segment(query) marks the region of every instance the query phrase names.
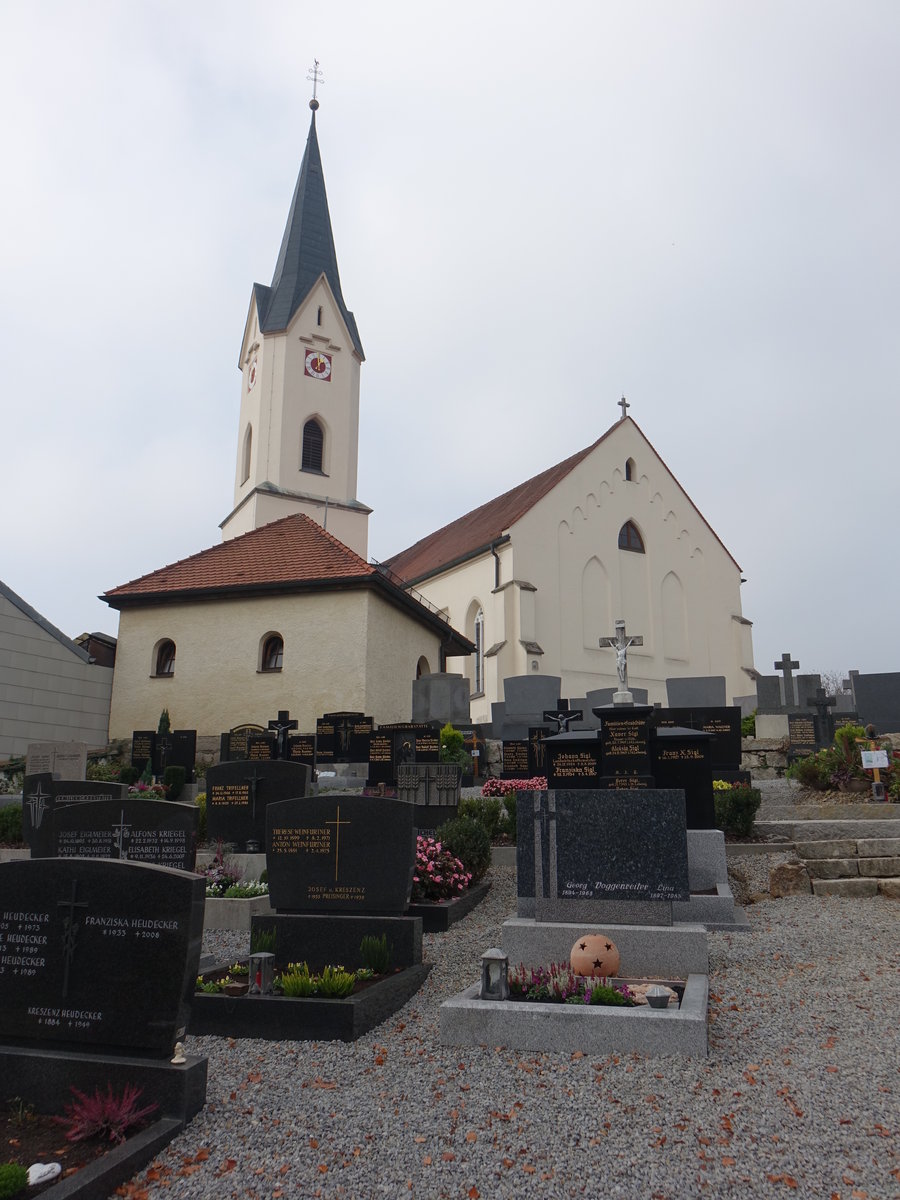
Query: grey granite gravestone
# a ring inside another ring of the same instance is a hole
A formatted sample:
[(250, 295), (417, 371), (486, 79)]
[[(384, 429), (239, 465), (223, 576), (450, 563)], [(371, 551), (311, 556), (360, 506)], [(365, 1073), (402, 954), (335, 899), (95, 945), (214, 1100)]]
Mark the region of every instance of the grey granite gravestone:
[(504, 680), (505, 699), (501, 713), (499, 705), (492, 704), (492, 722), (493, 736), (501, 740), (517, 740), (528, 736), (527, 729), (543, 725), (543, 712), (555, 707), (559, 698), (560, 678), (556, 676), (534, 675), (510, 676)]
[(687, 844), (683, 791), (650, 789), (639, 791), (600, 791), (554, 790), (522, 794), (517, 810), (517, 879), (519, 916), (534, 916), (536, 921), (672, 925), (672, 901), (689, 899)]
[(51, 815), (48, 842), (42, 855), (33, 853), (33, 857), (79, 857), (119, 859), (152, 864), (192, 872), (195, 864), (199, 810), (195, 804), (128, 798), (124, 800), (104, 800), (59, 806)]
[(176, 1040), (185, 1035), (196, 978), (202, 942), (205, 882), (200, 876), (132, 862), (73, 858), (23, 860), (0, 865), (0, 892), (4, 897), (0, 935), (3, 1001), (0, 1005), (0, 1042), (16, 1045), (57, 1045), (75, 1050), (102, 1049), (107, 1052), (170, 1057)]
[(756, 681), (757, 693), (757, 711), (761, 714), (779, 714), (786, 711), (783, 698), (782, 687), (782, 680), (777, 676), (758, 676)]
[(668, 707), (673, 708), (710, 707), (723, 707), (727, 704), (726, 693), (726, 678), (722, 676), (707, 676), (703, 677), (674, 677), (666, 679), (666, 687)]
[(798, 674), (795, 678), (797, 697), (797, 710), (802, 711), (807, 711), (809, 707), (809, 702), (815, 699), (817, 690), (821, 687), (821, 676), (817, 674)]
[(859, 714), (860, 723), (864, 725), (873, 724), (879, 734), (900, 732), (900, 672), (890, 672), (866, 674), (851, 673), (856, 709)]
[(207, 835), (209, 839), (235, 843), (243, 848), (250, 842), (263, 849), (266, 829), (266, 808), (270, 802), (305, 796), (309, 793), (310, 769), (297, 762), (274, 760), (240, 760), (219, 764), (208, 769), (206, 777), (207, 805)]
[(47, 741), (32, 743), (27, 746), (25, 774), (30, 775), (49, 773), (61, 779), (84, 781), (87, 761), (87, 744), (82, 742)]
[(427, 722), (437, 720), (442, 725), (449, 723), (468, 723), (470, 719), (470, 682), (463, 675), (446, 672), (424, 674), (412, 682), (412, 718), (414, 722)]
[(33, 776), (26, 775), (23, 784), (23, 837), (35, 857), (49, 855), (48, 844), (51, 817), (56, 808), (88, 803), (109, 798), (119, 802), (127, 798), (127, 787), (118, 783), (72, 780), (55, 780), (48, 772)]
[(416, 849), (413, 805), (385, 797), (331, 794), (298, 800), (280, 801), (267, 807), (266, 851), (270, 904), (280, 912), (328, 914), (403, 914), (409, 903)]

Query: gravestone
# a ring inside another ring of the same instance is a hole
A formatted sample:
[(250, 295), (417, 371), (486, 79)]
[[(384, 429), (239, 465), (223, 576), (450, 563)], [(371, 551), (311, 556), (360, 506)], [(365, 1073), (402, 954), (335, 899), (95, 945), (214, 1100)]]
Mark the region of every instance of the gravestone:
[(783, 677), (782, 690), (785, 708), (789, 710), (796, 708), (796, 692), (792, 674), (792, 670), (799, 670), (799, 662), (791, 659), (790, 653), (785, 652), (780, 659), (773, 664), (775, 670), (781, 672)]
[[(520, 917), (533, 915), (537, 921), (672, 925), (672, 901), (689, 899), (687, 844), (683, 791), (650, 789), (643, 791), (602, 791), (554, 790), (526, 794), (517, 809), (517, 881)], [(529, 857), (534, 868), (529, 874)]]
[(798, 674), (795, 679), (797, 698), (797, 707), (799, 711), (807, 711), (810, 702), (815, 698), (817, 690), (823, 685), (819, 674)]
[(716, 828), (713, 792), (713, 771), (711, 760), (712, 735), (696, 729), (675, 726), (655, 728), (652, 745), (653, 774), (658, 788), (682, 789), (684, 793), (686, 827), (690, 830), (703, 830)]
[(432, 764), (410, 763), (398, 767), (398, 799), (414, 806), (414, 826), (419, 834), (433, 835), (444, 822), (457, 818), (460, 795), (461, 769), (459, 764), (444, 763)]
[(811, 712), (799, 713), (788, 713), (789, 743), (789, 750), (792, 756), (803, 756), (814, 753), (820, 748), (818, 741), (815, 718)]
[(250, 844), (260, 849), (265, 845), (266, 810), (269, 803), (309, 795), (310, 768), (293, 762), (277, 760), (239, 760), (209, 767), (206, 777), (207, 805), (207, 838), (212, 841), (219, 839), (245, 848)]
[(782, 680), (777, 676), (758, 676), (756, 681), (757, 695), (757, 710), (759, 714), (779, 714), (786, 711), (782, 691)]
[(741, 770), (741, 712), (738, 705), (721, 707), (666, 708), (657, 710), (652, 721), (657, 728), (676, 727), (690, 728), (709, 734), (711, 738), (709, 755), (713, 771), (718, 773), (717, 777), (725, 777), (725, 773), (733, 773)]
[(317, 722), (317, 759), (322, 767), (332, 763), (357, 763), (369, 761), (369, 741), (373, 728), (373, 719), (360, 712), (344, 711), (324, 714)]
[(85, 780), (87, 760), (87, 743), (78, 742), (48, 741), (29, 744), (26, 753), (26, 775), (50, 773), (60, 779)]
[(603, 773), (607, 777), (642, 777), (652, 776), (649, 747), (650, 723), (654, 710), (651, 706), (618, 705), (597, 711), (601, 721), (600, 739)]
[(547, 762), (546, 775), (550, 789), (597, 789), (601, 774), (601, 747), (600, 736), (597, 731), (573, 731), (549, 735), (544, 740)]
[(194, 804), (129, 798), (124, 800), (105, 800), (59, 806), (51, 815), (45, 853), (33, 857), (77, 857), (118, 859), (152, 864), (185, 871), (194, 871), (199, 812)]
[(543, 712), (555, 707), (560, 693), (560, 676), (522, 675), (504, 679), (504, 699), (502, 709), (497, 705), (492, 705), (493, 736), (501, 740), (520, 740), (527, 737), (529, 728), (543, 725)]
[(274, 761), (276, 757), (276, 738), (270, 733), (248, 733), (246, 741), (246, 759), (253, 761)]
[(287, 749), (287, 742), (293, 731), (297, 730), (299, 724), (298, 720), (290, 717), (289, 710), (279, 710), (276, 718), (269, 720), (267, 724), (267, 728), (274, 738), (273, 758), (284, 759), (288, 758)]
[(859, 715), (859, 723), (863, 725), (873, 724), (879, 734), (900, 732), (900, 672), (889, 672), (866, 674), (851, 672), (856, 709)]
[(533, 776), (529, 753), (529, 741), (522, 739), (504, 740), (502, 744), (502, 773), (504, 778), (527, 778)]
[(0, 935), (3, 1001), (0, 1005), (0, 1042), (22, 1046), (56, 1045), (76, 1051), (102, 1049), (108, 1052), (171, 1057), (175, 1042), (185, 1035), (201, 951), (205, 882), (200, 876), (132, 862), (74, 858), (24, 860), (0, 864), (0, 891), (4, 897)]
[(442, 726), (446, 724), (467, 724), (470, 719), (470, 682), (463, 675), (444, 672), (424, 674), (412, 682), (412, 720), (418, 722), (436, 721)]
[(101, 781), (54, 780), (48, 772), (33, 776), (25, 776), (23, 787), (23, 838), (29, 846), (33, 857), (44, 857), (49, 856), (50, 818), (58, 807), (79, 805), (110, 798), (117, 802), (124, 802), (127, 796), (127, 786), (116, 783)]
[(175, 730), (165, 734), (157, 734), (155, 739), (153, 761), (153, 774), (162, 778), (168, 766), (182, 766), (185, 770), (185, 779), (187, 783), (193, 783), (193, 773), (196, 755), (196, 730)]
[[(440, 759), (440, 744), (439, 731), (434, 725), (418, 722), (400, 722), (379, 725), (377, 733), (381, 737), (391, 736), (392, 742), (392, 769), (391, 782), (396, 784), (398, 767), (406, 763), (437, 763)], [(368, 750), (371, 754), (371, 736)]]
[(153, 730), (134, 730), (132, 736), (131, 759), (131, 766), (142, 776), (149, 760), (151, 763), (151, 772), (154, 757), (157, 732)]
[(725, 676), (707, 676), (703, 677), (674, 677), (666, 679), (667, 705), (672, 708), (694, 708), (723, 707), (727, 705), (726, 680)]
[(815, 722), (817, 741), (819, 748), (829, 746), (833, 742), (835, 725), (834, 719), (829, 710), (837, 705), (834, 697), (826, 695), (824, 688), (819, 686), (813, 697), (807, 699), (807, 708), (814, 708), (816, 713)]
[(278, 912), (330, 914), (403, 914), (408, 907), (415, 859), (416, 838), (413, 822), (413, 806), (396, 799), (347, 795), (324, 795), (305, 799), (280, 801), (267, 806), (266, 852), (270, 902)]
[(315, 777), (316, 753), (315, 733), (303, 733), (288, 738), (286, 760), (308, 767), (311, 779)]
[(551, 732), (550, 727), (546, 725), (528, 727), (528, 747), (529, 775), (546, 777), (549, 765), (549, 761), (545, 744), (545, 739)]
[(367, 779), (367, 786), (372, 787), (391, 785), (394, 781), (394, 738), (392, 733), (375, 730), (370, 737), (369, 750), (369, 765)]

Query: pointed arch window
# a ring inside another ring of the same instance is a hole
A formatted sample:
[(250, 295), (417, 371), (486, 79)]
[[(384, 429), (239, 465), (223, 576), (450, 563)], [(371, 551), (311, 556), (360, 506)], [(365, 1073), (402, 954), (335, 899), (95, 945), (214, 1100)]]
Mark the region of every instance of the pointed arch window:
[(245, 434), (242, 453), (241, 480), (242, 484), (249, 479), (251, 458), (252, 442), (252, 425), (248, 424)]
[(324, 433), (321, 425), (315, 418), (311, 418), (304, 424), (301, 463), (301, 469), (322, 473), (323, 467)]
[(645, 554), (645, 546), (641, 535), (637, 527), (633, 522), (629, 520), (620, 528), (618, 539), (618, 549)]
[(155, 676), (174, 676), (175, 666), (176, 647), (174, 642), (169, 639), (165, 639), (158, 644), (155, 659)]
[(483, 609), (479, 608), (476, 614), (474, 624), (474, 641), (475, 645), (474, 668), (474, 694), (484, 693), (484, 616)]
[(633, 458), (629, 457), (625, 463), (625, 481), (634, 481), (636, 478), (636, 465)]

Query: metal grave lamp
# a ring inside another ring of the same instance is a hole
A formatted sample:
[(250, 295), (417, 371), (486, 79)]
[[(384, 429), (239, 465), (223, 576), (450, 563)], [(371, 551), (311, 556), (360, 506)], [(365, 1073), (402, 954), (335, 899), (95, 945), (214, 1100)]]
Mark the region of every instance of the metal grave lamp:
[(274, 954), (267, 952), (256, 952), (249, 955), (249, 986), (248, 995), (262, 995), (273, 994), (273, 980)]
[(480, 998), (484, 1000), (506, 1000), (509, 996), (508, 970), (509, 962), (508, 956), (500, 949), (495, 947), (485, 951), (481, 958), (481, 964), (482, 968)]

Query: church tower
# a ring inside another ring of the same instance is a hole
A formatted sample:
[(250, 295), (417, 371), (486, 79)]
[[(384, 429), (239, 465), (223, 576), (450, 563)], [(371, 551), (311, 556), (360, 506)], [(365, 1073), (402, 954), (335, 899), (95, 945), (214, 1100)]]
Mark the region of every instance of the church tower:
[(341, 288), (316, 129), (318, 102), (314, 96), (308, 138), (271, 285), (254, 284), (240, 353), (241, 397), (233, 509), (221, 524), (224, 541), (299, 511), (306, 514), (365, 559), (369, 508), (356, 499), (358, 446), (360, 368), (364, 355), (354, 316), (345, 305)]

